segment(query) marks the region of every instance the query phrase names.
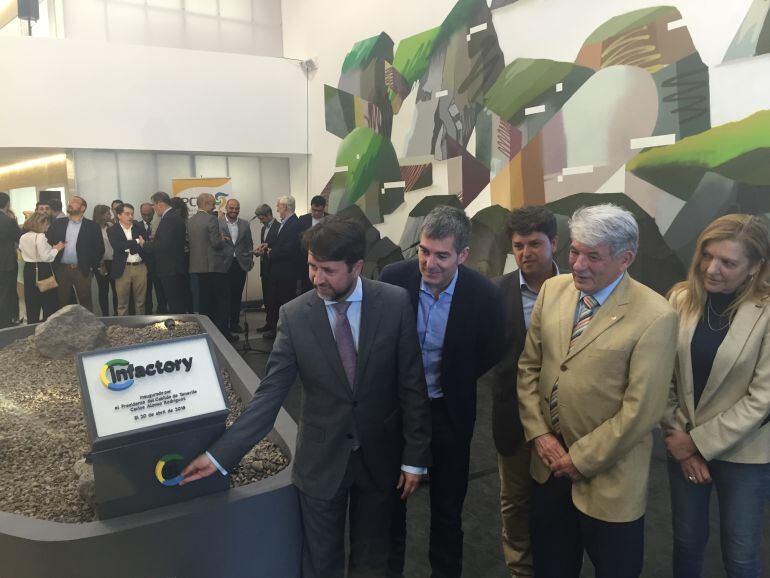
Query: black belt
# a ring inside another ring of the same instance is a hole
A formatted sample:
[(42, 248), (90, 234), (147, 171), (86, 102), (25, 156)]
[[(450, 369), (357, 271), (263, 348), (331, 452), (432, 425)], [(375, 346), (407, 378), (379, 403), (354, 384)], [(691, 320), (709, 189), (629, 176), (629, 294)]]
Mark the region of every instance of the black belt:
[(127, 262), (126, 265), (127, 266), (137, 266), (145, 264), (143, 262), (139, 262), (131, 263)]

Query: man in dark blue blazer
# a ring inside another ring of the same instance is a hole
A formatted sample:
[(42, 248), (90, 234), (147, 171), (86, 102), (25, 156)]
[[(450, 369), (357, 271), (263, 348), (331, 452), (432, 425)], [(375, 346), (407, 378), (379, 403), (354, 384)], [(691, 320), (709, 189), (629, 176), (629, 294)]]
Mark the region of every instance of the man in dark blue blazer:
[(108, 239), (113, 249), (113, 259), (111, 264), (110, 277), (115, 280), (117, 299), (117, 312), (119, 316), (127, 315), (129, 311), (129, 301), (132, 294), (136, 315), (145, 315), (145, 301), (148, 273), (144, 258), (145, 252), (141, 249), (147, 240), (147, 234), (143, 226), (133, 220), (134, 212), (134, 206), (128, 203), (122, 203), (115, 206), (114, 210), (118, 223), (107, 230)]
[[(434, 577), (460, 577), (462, 569), (462, 509), (468, 483), (470, 447), (476, 416), (476, 381), (500, 360), (504, 339), (502, 306), (497, 288), (485, 277), (462, 265), (469, 253), (470, 221), (461, 209), (441, 205), (431, 211), (421, 226), (418, 259), (391, 264), (382, 271), (381, 280), (404, 288), (409, 292), (416, 317), (418, 335), (431, 405), (433, 465), (430, 469), (431, 522), (429, 556)], [(393, 523), (390, 568), (397, 575), (402, 574), (405, 539), (405, 506), (396, 509)]]

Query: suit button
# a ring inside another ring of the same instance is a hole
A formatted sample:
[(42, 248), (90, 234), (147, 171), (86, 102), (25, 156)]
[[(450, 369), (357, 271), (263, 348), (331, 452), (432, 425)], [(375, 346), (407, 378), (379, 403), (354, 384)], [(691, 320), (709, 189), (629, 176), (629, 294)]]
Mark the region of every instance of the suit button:
[(346, 438), (349, 439), (353, 439), (353, 435), (349, 433), (347, 435), (346, 433)]
[(566, 371), (567, 370), (567, 366), (564, 364), (563, 363), (560, 367), (561, 372), (562, 371)]

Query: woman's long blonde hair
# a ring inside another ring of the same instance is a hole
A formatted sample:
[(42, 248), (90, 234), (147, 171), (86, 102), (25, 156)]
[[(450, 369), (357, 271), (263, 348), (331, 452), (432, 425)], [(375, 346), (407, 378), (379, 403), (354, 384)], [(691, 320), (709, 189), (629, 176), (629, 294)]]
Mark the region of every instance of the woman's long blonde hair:
[(706, 302), (706, 291), (702, 280), (701, 264), (705, 247), (710, 243), (727, 240), (739, 243), (752, 266), (760, 265), (755, 275), (750, 275), (738, 289), (736, 299), (727, 310), (731, 319), (739, 307), (747, 301), (760, 301), (770, 296), (770, 284), (768, 280), (770, 257), (770, 239), (767, 220), (763, 217), (744, 214), (730, 214), (717, 219), (707, 226), (698, 238), (686, 281), (678, 283), (670, 290), (669, 295), (676, 295), (675, 306), (683, 321), (690, 321), (700, 318)]

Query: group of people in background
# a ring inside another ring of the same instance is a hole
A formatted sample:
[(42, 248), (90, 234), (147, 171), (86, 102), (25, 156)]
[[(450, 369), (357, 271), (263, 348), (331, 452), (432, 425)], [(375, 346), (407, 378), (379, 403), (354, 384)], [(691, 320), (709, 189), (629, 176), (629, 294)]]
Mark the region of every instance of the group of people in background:
[[(278, 198), (276, 219), (266, 204), (255, 211), (263, 227), (256, 247), (235, 199), (227, 201), (224, 220), (213, 216), (213, 196), (198, 197), (199, 212), (187, 221), (165, 193), (155, 193), (135, 223), (131, 204), (113, 207), (119, 224), (85, 220), (86, 201), (74, 196), (67, 205), (67, 220), (32, 215), (20, 240), (13, 230), (7, 195), (0, 193), (0, 299), (9, 292), (6, 276), (16, 256), (6, 248), (17, 241), (25, 261), (25, 286), (56, 272), (61, 303), (73, 291), (90, 295), (89, 272), (103, 268), (114, 282), (119, 314), (144, 311), (150, 271), (159, 279), (169, 312), (185, 312), (190, 273), (198, 276), (201, 308), (227, 336), (236, 329), (245, 274), (259, 255), (267, 316), (262, 332), (276, 339), (263, 381), (243, 414), (214, 445), (184, 468), (182, 485), (235, 468), (244, 453), (268, 433), (297, 374), (301, 378), (303, 401), (293, 473), (300, 497), (304, 536), (303, 577), (358, 576), (403, 576), (408, 499), (426, 472), (430, 480), (429, 556), (433, 577), (460, 577), (463, 557), (462, 510), (467, 491), (478, 383), (490, 384), (493, 398), (493, 435), (498, 454), (503, 555), (512, 576), (578, 577), (586, 552), (600, 578), (640, 577), (644, 559), (644, 526), (654, 434), (659, 427), (667, 453), (673, 528), (673, 575), (677, 578), (703, 577), (712, 489), (718, 498), (722, 558), (728, 577), (759, 577), (763, 510), (770, 492), (770, 239), (765, 218), (735, 213), (715, 220), (698, 237), (687, 278), (663, 297), (628, 275), (639, 246), (639, 226), (631, 213), (611, 203), (581, 208), (569, 219), (569, 272), (560, 271), (554, 259), (558, 243), (556, 217), (543, 206), (514, 209), (507, 229), (518, 270), (491, 281), (464, 265), (470, 251), (470, 221), (461, 209), (436, 207), (420, 228), (417, 259), (386, 266), (379, 282), (362, 278), (365, 232), (352, 219), (326, 215), (323, 196), (311, 200), (311, 213), (298, 219), (292, 197)], [(49, 314), (56, 305), (43, 294), (27, 300)], [(346, 518), (350, 528), (349, 557), (344, 556)], [(154, 232), (151, 209), (160, 220)]]
[[(16, 292), (17, 248), (24, 262), (24, 294), (28, 324), (43, 321), (61, 306), (75, 302), (92, 311), (92, 278), (96, 281), (101, 316), (182, 313), (199, 312), (209, 317), (228, 340), (236, 341), (242, 329), (239, 320), (247, 274), (253, 267), (255, 254), (260, 257), (268, 322), (263, 331), (266, 337), (273, 337), (279, 307), (303, 291), (304, 256), (299, 241), (300, 233), (319, 221), (312, 213), (298, 218), (294, 213), (295, 203), (293, 197), (281, 197), (276, 205), (281, 221), (274, 220), (269, 205), (261, 206), (257, 213), (269, 215), (269, 227), (263, 227), (261, 243), (255, 249), (249, 221), (240, 218), (240, 201), (231, 197), (216, 213), (214, 196), (206, 192), (197, 197), (197, 212), (191, 216), (183, 199), (159, 191), (137, 209), (131, 204), (116, 200), (110, 205), (96, 205), (87, 219), (88, 201), (78, 196), (71, 197), (63, 214), (58, 200), (40, 201), (20, 229), (11, 210), (8, 194), (0, 193), (0, 299), (0, 327), (10, 326), (19, 318)], [(55, 288), (40, 282), (52, 277), (56, 280)], [(312, 206), (325, 205), (324, 197), (316, 197)]]

